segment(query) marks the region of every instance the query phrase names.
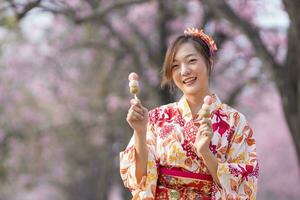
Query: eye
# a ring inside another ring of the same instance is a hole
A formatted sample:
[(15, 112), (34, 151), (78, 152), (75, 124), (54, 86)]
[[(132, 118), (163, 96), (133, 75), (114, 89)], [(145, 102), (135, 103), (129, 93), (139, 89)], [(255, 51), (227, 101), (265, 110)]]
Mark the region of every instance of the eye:
[(174, 70), (178, 69), (179, 65), (175, 65), (177, 64), (171, 66), (172, 71), (173, 70)]
[(192, 59), (188, 61), (190, 62), (188, 63), (193, 64), (197, 62), (197, 59)]

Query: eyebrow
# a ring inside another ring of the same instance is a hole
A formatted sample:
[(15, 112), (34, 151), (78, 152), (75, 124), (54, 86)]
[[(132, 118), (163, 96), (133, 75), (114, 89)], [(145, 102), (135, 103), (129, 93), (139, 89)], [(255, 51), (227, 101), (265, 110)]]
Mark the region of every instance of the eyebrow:
[[(196, 54), (192, 54), (194, 53), (190, 54), (189, 54), (184, 57), (185, 59), (192, 56), (196, 56)], [(178, 61), (174, 58), (173, 62), (174, 62)]]

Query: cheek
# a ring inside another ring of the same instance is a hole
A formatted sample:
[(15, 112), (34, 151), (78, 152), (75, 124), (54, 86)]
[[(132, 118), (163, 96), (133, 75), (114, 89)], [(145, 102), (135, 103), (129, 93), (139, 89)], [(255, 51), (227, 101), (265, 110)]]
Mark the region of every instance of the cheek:
[(205, 66), (205, 69), (204, 69), (207, 77), (209, 78), (211, 69), (210, 66)]
[(175, 84), (176, 82), (176, 76), (173, 72), (171, 79), (172, 77), (172, 80)]
[(206, 76), (208, 76), (209, 73), (208, 68), (206, 65), (207, 64), (203, 64), (199, 66), (201, 67), (199, 68), (198, 68), (200, 73)]
[(179, 74), (175, 72), (173, 72), (172, 75), (172, 80), (176, 85), (180, 82), (179, 78)]

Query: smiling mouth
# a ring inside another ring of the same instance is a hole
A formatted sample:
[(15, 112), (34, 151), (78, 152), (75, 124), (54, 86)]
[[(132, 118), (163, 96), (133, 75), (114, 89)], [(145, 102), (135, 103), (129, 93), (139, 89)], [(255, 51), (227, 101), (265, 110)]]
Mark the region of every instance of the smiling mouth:
[(183, 83), (188, 85), (194, 83), (197, 79), (197, 77), (193, 77), (195, 78), (189, 78), (183, 81)]

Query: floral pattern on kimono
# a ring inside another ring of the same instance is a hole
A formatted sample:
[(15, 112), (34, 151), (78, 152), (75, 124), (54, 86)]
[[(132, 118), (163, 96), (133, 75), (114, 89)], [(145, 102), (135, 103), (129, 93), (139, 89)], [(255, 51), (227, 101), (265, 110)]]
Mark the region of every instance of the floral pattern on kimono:
[[(257, 181), (259, 169), (256, 154), (256, 148), (254, 134), (244, 115), (231, 107), (221, 102), (217, 95), (213, 94), (214, 103), (210, 106), (213, 135), (209, 148), (218, 161), (217, 176), (220, 182), (220, 186), (214, 182), (211, 184), (206, 184), (198, 180), (190, 182), (175, 179), (177, 183), (184, 183), (184, 191), (179, 192), (178, 189), (171, 188), (169, 184), (161, 181), (163, 177), (159, 172), (160, 166), (166, 166), (180, 169), (194, 173), (209, 174), (208, 168), (206, 167), (202, 158), (196, 154), (194, 146), (197, 131), (199, 127), (199, 115), (192, 116), (189, 106), (184, 96), (177, 102), (161, 106), (154, 109), (149, 112), (149, 121), (147, 127), (147, 146), (148, 152), (147, 173), (138, 184), (135, 175), (135, 158), (134, 137), (132, 137), (126, 149), (120, 153), (120, 173), (125, 186), (130, 189), (134, 199), (160, 199), (159, 196), (168, 199), (202, 199), (197, 195), (199, 191), (192, 190), (190, 185), (205, 185), (206, 189), (206, 195), (209, 195), (211, 199), (221, 200), (234, 199), (256, 199), (257, 185)], [(168, 178), (167, 180), (173, 180), (174, 184), (174, 178)]]

